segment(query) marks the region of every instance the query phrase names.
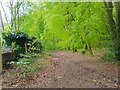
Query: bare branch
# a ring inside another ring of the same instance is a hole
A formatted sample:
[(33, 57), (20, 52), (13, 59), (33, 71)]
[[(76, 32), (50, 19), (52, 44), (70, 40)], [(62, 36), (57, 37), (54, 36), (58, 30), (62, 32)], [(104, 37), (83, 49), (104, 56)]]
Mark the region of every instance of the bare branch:
[(1, 11), (0, 12), (0, 19), (2, 27), (2, 31), (4, 32), (4, 24), (3, 23)]
[(11, 31), (11, 29), (9, 25), (9, 24), (6, 13), (3, 6), (1, 2), (0, 3), (2, 8), (5, 16), (6, 21), (10, 31)]

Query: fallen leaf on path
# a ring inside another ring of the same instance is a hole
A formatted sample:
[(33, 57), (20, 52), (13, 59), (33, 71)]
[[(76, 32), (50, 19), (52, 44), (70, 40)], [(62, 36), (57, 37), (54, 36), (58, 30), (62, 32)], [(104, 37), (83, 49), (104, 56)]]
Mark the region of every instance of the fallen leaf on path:
[(96, 80), (92, 80), (93, 84), (94, 83), (98, 82)]

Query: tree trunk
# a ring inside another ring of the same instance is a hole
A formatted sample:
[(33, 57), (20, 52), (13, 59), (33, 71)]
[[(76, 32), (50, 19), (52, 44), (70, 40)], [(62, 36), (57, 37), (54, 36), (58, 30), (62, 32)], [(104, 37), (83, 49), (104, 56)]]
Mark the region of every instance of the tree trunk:
[(11, 31), (11, 29), (9, 25), (8, 19), (4, 8), (1, 2), (0, 2), (2, 9), (4, 13), (5, 18), (10, 31)]
[(116, 20), (116, 22), (113, 18), (112, 12), (113, 10), (113, 6), (112, 2), (108, 2), (107, 4), (107, 2), (103, 2), (103, 4), (105, 8), (106, 13), (108, 21), (109, 31), (111, 32), (111, 36), (114, 43), (115, 53), (117, 61), (118, 60), (120, 60), (120, 2), (116, 2), (114, 3), (115, 7), (115, 11), (116, 15), (115, 14)]
[(112, 11), (113, 11), (113, 7), (112, 2), (108, 2), (107, 4), (107, 2), (103, 2), (103, 4), (105, 8), (106, 15), (107, 17), (109, 30), (111, 35), (112, 39), (115, 40), (116, 32), (115, 22), (113, 18)]
[(17, 29), (19, 32), (19, 24), (20, 26), (19, 21), (19, 9), (20, 5), (19, 7), (19, 1), (17, 0), (17, 14), (18, 18)]
[(10, 0), (10, 6), (11, 18), (11, 31), (12, 31), (14, 27), (14, 23), (13, 25), (14, 22), (14, 18), (13, 11), (13, 4), (12, 0)]
[(4, 31), (4, 24), (3, 23), (1, 11), (0, 12), (0, 19), (2, 30), (3, 33)]
[(115, 6), (116, 20), (116, 33), (117, 31), (116, 40), (116, 56), (117, 60), (120, 60), (120, 2), (115, 2)]
[(15, 7), (14, 16), (13, 14), (14, 26), (14, 30), (15, 32), (17, 28), (16, 27), (16, 19), (17, 11)]

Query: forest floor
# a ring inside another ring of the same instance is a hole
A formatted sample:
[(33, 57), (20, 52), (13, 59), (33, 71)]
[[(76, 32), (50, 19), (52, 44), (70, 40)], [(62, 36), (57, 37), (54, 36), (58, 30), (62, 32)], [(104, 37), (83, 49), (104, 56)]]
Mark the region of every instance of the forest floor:
[[(19, 80), (18, 78), (11, 78), (7, 76), (6, 71), (3, 75), (3, 87), (13, 87), (15, 88), (20, 87), (25, 88), (23, 87), (30, 88), (114, 88), (118, 87), (118, 69), (117, 64), (116, 64), (112, 62), (104, 62), (104, 63), (99, 60), (98, 59), (97, 57), (93, 57), (89, 55), (83, 55), (77, 52), (65, 51), (51, 51), (51, 56), (49, 56), (47, 57), (48, 61), (47, 67), (44, 68), (36, 72), (34, 75), (28, 76), (24, 78)], [(7, 83), (9, 79), (11, 79), (13, 83), (9, 85)]]

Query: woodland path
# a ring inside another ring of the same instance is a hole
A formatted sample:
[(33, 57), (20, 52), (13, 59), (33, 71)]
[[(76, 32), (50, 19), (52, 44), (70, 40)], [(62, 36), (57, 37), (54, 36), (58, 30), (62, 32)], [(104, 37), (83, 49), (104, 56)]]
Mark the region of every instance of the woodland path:
[(47, 67), (37, 72), (37, 73), (30, 77), (26, 78), (23, 81), (22, 79), (22, 83), (16, 82), (16, 83), (11, 86), (13, 87), (22, 87), (39, 88), (115, 88), (117, 87), (118, 79), (118, 69), (117, 65), (111, 62), (102, 63), (96, 58), (89, 55), (83, 55), (77, 52), (65, 51), (51, 51), (51, 56), (47, 57), (49, 62)]

